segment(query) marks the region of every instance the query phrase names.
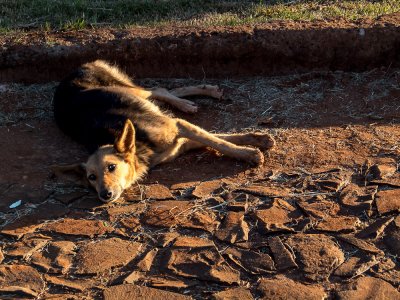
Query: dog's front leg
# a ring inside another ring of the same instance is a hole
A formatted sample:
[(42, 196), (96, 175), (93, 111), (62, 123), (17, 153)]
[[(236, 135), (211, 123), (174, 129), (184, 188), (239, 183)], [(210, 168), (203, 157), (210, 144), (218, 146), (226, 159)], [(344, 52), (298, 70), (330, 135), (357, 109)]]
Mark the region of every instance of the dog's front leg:
[(146, 98), (152, 98), (169, 104), (177, 108), (182, 111), (189, 113), (193, 113), (197, 112), (198, 107), (195, 103), (189, 100), (181, 98), (182, 97), (200, 95), (202, 95), (220, 99), (223, 95), (223, 91), (218, 88), (218, 86), (208, 85), (200, 85), (198, 86), (190, 86), (174, 89), (169, 91), (165, 89), (161, 88), (157, 88), (150, 91), (145, 91), (152, 94)]
[(172, 94), (167, 90), (163, 88), (158, 88), (151, 91), (152, 93), (151, 98), (164, 102), (171, 105), (184, 112), (191, 113), (195, 113), (198, 109), (197, 105), (193, 102), (189, 100), (180, 98)]
[(213, 98), (220, 99), (222, 98), (223, 94), (223, 90), (219, 89), (219, 87), (215, 85), (199, 85), (197, 86), (189, 86), (168, 90), (170, 91), (168, 92), (177, 97), (182, 97), (200, 95), (208, 96)]
[(228, 156), (238, 159), (250, 162), (250, 163), (258, 165), (263, 163), (264, 159), (262, 152), (258, 149), (243, 146), (239, 146), (218, 137), (182, 119), (176, 119), (178, 130), (178, 136), (182, 137), (201, 144), (207, 147), (210, 147)]

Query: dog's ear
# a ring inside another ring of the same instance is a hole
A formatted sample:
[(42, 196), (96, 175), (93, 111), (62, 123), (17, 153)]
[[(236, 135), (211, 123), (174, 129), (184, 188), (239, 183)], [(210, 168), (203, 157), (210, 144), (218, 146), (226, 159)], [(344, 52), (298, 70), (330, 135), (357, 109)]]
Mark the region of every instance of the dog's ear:
[(71, 181), (77, 184), (88, 186), (88, 182), (86, 178), (86, 171), (85, 164), (81, 163), (76, 163), (78, 164), (64, 165), (55, 165), (51, 166), (51, 169), (54, 176), (57, 177)]
[(124, 125), (124, 127), (121, 133), (116, 139), (114, 145), (115, 150), (120, 153), (124, 153), (133, 152), (135, 151), (135, 131), (134, 127), (132, 123), (129, 119), (127, 119)]

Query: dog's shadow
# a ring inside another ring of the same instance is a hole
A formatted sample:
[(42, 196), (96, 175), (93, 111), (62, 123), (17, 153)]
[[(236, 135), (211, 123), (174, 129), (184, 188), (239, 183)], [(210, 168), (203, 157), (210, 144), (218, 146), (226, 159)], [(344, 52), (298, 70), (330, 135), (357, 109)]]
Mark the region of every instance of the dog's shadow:
[(248, 163), (240, 161), (224, 156), (219, 156), (212, 151), (208, 151), (203, 149), (189, 152), (174, 160), (173, 162), (162, 164), (150, 170), (148, 175), (143, 182), (144, 184), (149, 183), (155, 183), (155, 182), (169, 186), (180, 183), (205, 181), (219, 178), (232, 177), (251, 169), (251, 167)]

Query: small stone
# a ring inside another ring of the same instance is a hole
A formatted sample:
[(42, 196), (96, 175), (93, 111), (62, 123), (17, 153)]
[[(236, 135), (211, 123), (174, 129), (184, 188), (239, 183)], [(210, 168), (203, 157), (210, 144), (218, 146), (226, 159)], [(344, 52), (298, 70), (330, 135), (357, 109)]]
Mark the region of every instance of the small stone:
[(93, 238), (94, 236), (103, 235), (109, 233), (113, 231), (111, 225), (104, 221), (96, 220), (90, 220), (74, 219), (67, 218), (51, 223), (46, 224), (40, 229), (43, 231), (55, 232), (61, 234), (76, 236), (87, 236)]
[(270, 248), (275, 261), (276, 267), (279, 270), (284, 270), (292, 268), (297, 268), (298, 266), (296, 263), (292, 254), (284, 245), (279, 237), (273, 237), (268, 240), (268, 244)]
[(344, 255), (340, 248), (338, 248), (337, 244), (333, 242), (331, 238), (321, 234), (298, 234), (300, 235), (295, 235), (288, 238), (287, 243), (293, 250), (296, 254), (296, 258), (298, 261), (298, 265), (302, 267), (305, 277), (311, 280), (318, 281), (327, 280), (333, 270), (338, 266), (344, 262)]
[(33, 253), (42, 248), (49, 242), (50, 238), (45, 239), (43, 238), (28, 238), (30, 239), (25, 239), (22, 241), (15, 242), (7, 246), (7, 255), (13, 257), (21, 257), (26, 260), (30, 258)]
[(315, 188), (318, 190), (320, 190), (332, 192), (337, 192), (345, 183), (345, 181), (341, 178), (334, 178), (334, 176), (333, 175), (331, 179), (320, 179), (313, 181), (311, 186), (309, 187)]
[(250, 194), (240, 193), (234, 196), (231, 194), (232, 199), (227, 199), (227, 204), (226, 208), (231, 211), (242, 212), (243, 212), (247, 213), (250, 207), (254, 207), (259, 205), (261, 202), (259, 198)]
[(120, 224), (124, 227), (119, 229), (124, 233), (125, 236), (129, 236), (132, 233), (138, 232), (141, 228), (141, 225), (140, 218), (135, 216), (130, 216), (120, 220)]
[(76, 294), (75, 292), (75, 295), (71, 295), (71, 293), (65, 294), (52, 294), (46, 293), (43, 298), (43, 299), (50, 300), (81, 300), (86, 298), (82, 295)]
[(212, 208), (217, 207), (221, 207), (227, 203), (222, 197), (218, 196), (213, 196), (215, 197), (210, 197), (202, 202), (210, 208), (211, 206)]
[[(389, 270), (392, 270), (396, 268), (396, 264), (391, 258), (387, 257), (381, 257), (379, 263), (371, 270), (375, 273), (380, 273), (385, 272)], [(400, 281), (400, 276), (399, 279)]]
[(77, 274), (98, 274), (112, 268), (125, 265), (137, 256), (142, 246), (142, 244), (135, 242), (122, 240), (118, 238), (109, 238), (111, 239), (102, 240), (87, 244), (81, 247), (76, 257)]
[(134, 271), (128, 275), (124, 280), (123, 283), (133, 284), (134, 283), (145, 278), (145, 272), (135, 271)]
[(109, 217), (110, 222), (114, 223), (119, 221), (124, 218), (130, 216), (138, 216), (146, 209), (146, 205), (143, 203), (137, 203), (133, 204), (113, 207), (107, 209), (107, 213)]
[(214, 242), (213, 241), (208, 239), (195, 237), (185, 236), (180, 236), (175, 239), (175, 240), (173, 244), (174, 247), (185, 247), (189, 248), (194, 247), (192, 248), (206, 247), (210, 247), (214, 248), (215, 246)]
[(291, 192), (286, 188), (278, 186), (273, 186), (255, 185), (251, 185), (246, 187), (242, 187), (238, 189), (236, 189), (236, 191), (243, 192), (258, 196), (265, 197), (275, 198), (276, 197), (281, 197), (281, 198), (290, 196)]
[(274, 263), (272, 259), (268, 254), (255, 252), (255, 251), (244, 250), (240, 250), (233, 248), (228, 248), (224, 253), (224, 255), (228, 256), (234, 263), (243, 269), (247, 272), (251, 274), (265, 274), (272, 273), (275, 269)]
[(41, 222), (47, 220), (49, 220), (60, 217), (68, 213), (69, 209), (65, 206), (60, 204), (47, 203), (40, 205), (33, 210), (31, 214), (25, 215), (13, 222), (5, 226), (0, 232), (1, 233), (7, 235), (14, 236), (20, 238), (25, 234), (34, 232), (38, 228), (42, 225)]
[(221, 193), (223, 191), (223, 187), (226, 187), (226, 185), (223, 181), (219, 180), (214, 180), (210, 181), (205, 181), (196, 186), (192, 193), (192, 195), (198, 198), (205, 198), (213, 196), (213, 195)]
[(241, 242), (235, 243), (235, 246), (244, 249), (255, 249), (264, 248), (268, 247), (268, 241), (266, 237), (265, 239), (265, 235), (263, 235), (255, 231), (253, 231), (252, 234), (249, 235), (249, 240), (245, 242)]
[(346, 216), (328, 216), (319, 221), (315, 227), (315, 229), (323, 231), (334, 232), (350, 232), (355, 231), (356, 227), (360, 224), (360, 220), (356, 217)]
[(257, 119), (257, 125), (261, 126), (272, 127), (278, 127), (281, 122), (279, 119), (268, 116), (264, 116)]
[(168, 277), (153, 276), (146, 281), (146, 282), (149, 286), (158, 287), (180, 289), (198, 285), (199, 283), (198, 281), (194, 280), (185, 279), (172, 277), (168, 276)]
[(94, 283), (92, 280), (84, 279), (73, 279), (75, 280), (68, 279), (61, 277), (52, 276), (45, 274), (45, 280), (53, 285), (59, 286), (78, 291), (84, 291), (94, 285)]
[(249, 208), (249, 204), (248, 203), (228, 202), (226, 206), (226, 209), (230, 211), (240, 212), (244, 212), (247, 213)]
[(191, 297), (167, 291), (158, 289), (141, 286), (138, 286), (130, 284), (123, 284), (109, 287), (104, 290), (103, 294), (104, 300), (130, 300), (134, 299), (149, 300), (159, 299), (178, 300), (187, 300), (192, 299)]
[(235, 213), (237, 212), (228, 212), (223, 221), (219, 229), (215, 232), (215, 236), (219, 239), (226, 242), (233, 243), (247, 241), (248, 239), (249, 228), (248, 224), (244, 220), (244, 212)]
[(341, 191), (339, 199), (341, 204), (346, 208), (353, 214), (362, 214), (365, 210), (369, 215), (373, 201), (377, 192), (377, 186), (373, 186), (361, 187), (357, 185), (353, 184), (349, 184)]
[(376, 164), (372, 166), (371, 166), (369, 170), (369, 172), (373, 175), (375, 179), (383, 179), (387, 177), (392, 176), (397, 170), (397, 166), (394, 164)]
[(69, 269), (71, 267), (73, 258), (75, 255), (75, 243), (68, 241), (56, 241), (54, 242), (50, 242), (46, 247), (46, 249), (33, 253), (31, 257), (31, 262), (35, 265), (40, 267), (49, 273), (66, 273)]
[(215, 230), (219, 224), (217, 217), (211, 210), (198, 209), (199, 203), (192, 201), (174, 201), (164, 200), (166, 201), (161, 201), (150, 203), (146, 212), (142, 216), (142, 222), (148, 225), (162, 227), (167, 227), (178, 226), (186, 228), (202, 229), (211, 232)]
[(392, 212), (399, 212), (400, 210), (400, 189), (396, 189), (394, 190), (384, 190), (377, 193), (376, 205), (378, 211), (380, 215)]
[(389, 251), (390, 252), (396, 256), (399, 256), (400, 254), (400, 228), (393, 226), (389, 231), (385, 232), (385, 236), (383, 240)]
[(0, 292), (21, 293), (34, 297), (38, 296), (45, 287), (44, 281), (43, 281), (39, 272), (35, 269), (29, 266), (19, 265), (4, 265), (0, 267)]
[(358, 257), (355, 256), (351, 257), (337, 268), (333, 274), (337, 276), (344, 277), (355, 277), (360, 275), (364, 273), (370, 269), (370, 268), (379, 263), (379, 261), (375, 259), (375, 257), (374, 256), (370, 257), (366, 256), (362, 257)]
[(146, 272), (150, 271), (151, 268), (154, 260), (158, 252), (158, 249), (157, 248), (150, 250), (137, 264), (137, 266), (141, 271)]
[(298, 206), (309, 216), (314, 218), (321, 219), (325, 218), (328, 216), (336, 216), (340, 209), (340, 207), (337, 203), (332, 201), (326, 200), (323, 198), (317, 197), (313, 197), (313, 198), (298, 202)]
[(159, 184), (153, 184), (151, 185), (147, 185), (145, 188), (145, 196), (147, 199), (156, 200), (174, 199), (174, 197), (170, 191), (166, 186)]
[(160, 247), (167, 247), (174, 242), (177, 237), (180, 236), (178, 232), (172, 231), (174, 232), (168, 232), (160, 234), (155, 237), (156, 241), (155, 242), (155, 246)]
[(259, 299), (269, 300), (267, 299), (300, 299), (317, 300), (326, 299), (327, 297), (323, 287), (318, 285), (306, 285), (292, 280), (282, 276), (278, 276), (280, 277), (268, 279), (266, 278), (261, 278), (260, 282), (257, 289), (261, 294), (263, 296)]
[(338, 291), (336, 293), (337, 298), (340, 300), (346, 300), (379, 299), (400, 299), (400, 293), (391, 285), (385, 281), (377, 278), (369, 277), (361, 277), (356, 280), (344, 286)]
[(336, 236), (339, 239), (362, 250), (370, 253), (382, 255), (383, 251), (378, 248), (374, 245), (366, 241), (357, 238), (352, 234), (341, 234)]
[(217, 293), (212, 294), (213, 299), (218, 300), (252, 300), (254, 299), (250, 291), (246, 288), (242, 287), (237, 287), (239, 288), (234, 288), (225, 290)]
[(395, 226), (399, 228), (400, 228), (400, 215), (396, 217), (394, 221)]
[(380, 185), (381, 186), (383, 185), (398, 188), (400, 188), (400, 173), (396, 173), (392, 176), (384, 179), (378, 179), (372, 180), (371, 179), (370, 184)]
[(388, 217), (384, 218), (381, 218), (377, 220), (373, 223), (358, 233), (357, 232), (356, 237), (361, 238), (376, 239), (383, 234), (383, 233), (385, 229), (394, 219), (394, 217)]
[(292, 223), (296, 223), (302, 216), (301, 212), (296, 208), (284, 200), (280, 199), (275, 199), (270, 208), (264, 209), (258, 209), (254, 212), (254, 216), (258, 224), (258, 228), (262, 231), (266, 233), (272, 232), (287, 231), (294, 231), (291, 227)]
[(188, 189), (193, 188), (201, 183), (199, 182), (201, 181), (195, 181), (193, 182), (185, 182), (174, 184), (170, 187), (173, 190), (184, 190)]
[(371, 270), (375, 278), (376, 277), (382, 279), (392, 284), (393, 286), (398, 287), (400, 286), (400, 267), (396, 266), (396, 262), (395, 264), (391, 259), (383, 258), (385, 259), (381, 259), (380, 263), (375, 267)]
[(226, 262), (220, 254), (213, 243), (208, 240), (190, 237), (183, 237), (177, 239), (173, 246), (166, 253), (165, 262), (167, 260), (166, 267), (177, 275), (180, 276), (202, 280), (218, 282), (231, 284), (239, 282), (240, 278), (239, 272), (231, 268)]
[(140, 214), (145, 210), (146, 206), (144, 203), (135, 203), (135, 204), (113, 207), (107, 209), (108, 216), (111, 223), (115, 226), (114, 224), (118, 223), (123, 226), (118, 229), (122, 235), (127, 236), (131, 235), (132, 233), (137, 232), (141, 229)]

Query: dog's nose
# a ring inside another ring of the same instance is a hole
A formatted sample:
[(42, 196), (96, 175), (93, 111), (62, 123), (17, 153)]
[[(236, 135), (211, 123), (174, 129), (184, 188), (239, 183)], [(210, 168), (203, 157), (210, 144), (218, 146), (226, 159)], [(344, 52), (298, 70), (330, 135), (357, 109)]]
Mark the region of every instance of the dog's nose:
[(112, 196), (112, 192), (105, 189), (106, 190), (102, 190), (100, 193), (100, 197), (105, 200), (107, 200), (111, 198)]

